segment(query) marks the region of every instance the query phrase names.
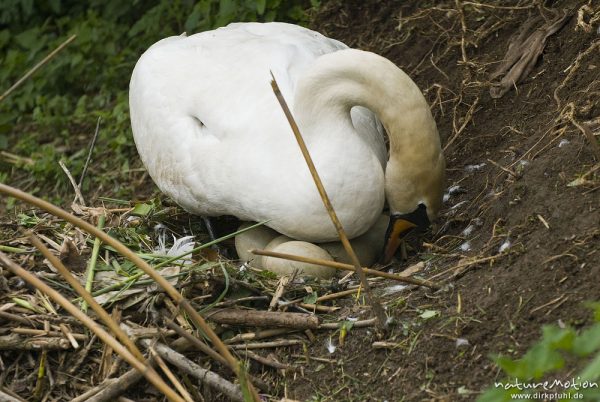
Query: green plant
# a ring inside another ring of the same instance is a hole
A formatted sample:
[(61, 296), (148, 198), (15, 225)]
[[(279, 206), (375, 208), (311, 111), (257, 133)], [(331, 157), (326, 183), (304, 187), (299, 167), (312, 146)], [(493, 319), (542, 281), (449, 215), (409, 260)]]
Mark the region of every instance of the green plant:
[(102, 120), (93, 159), (96, 168), (88, 176), (88, 188), (104, 188), (115, 190), (115, 195), (129, 198), (131, 189), (118, 186), (132, 165), (140, 166), (129, 128), (128, 85), (131, 72), (139, 56), (153, 43), (167, 36), (178, 35), (185, 31), (189, 34), (221, 26), (233, 21), (269, 21), (276, 20), (302, 23), (306, 21), (305, 10), (312, 4), (307, 0), (159, 0), (123, 2), (118, 0), (90, 0), (86, 2), (71, 0), (52, 0), (44, 3), (27, 0), (7, 0), (0, 3), (0, 80), (3, 84), (0, 94), (69, 36), (76, 34), (77, 38), (0, 103), (0, 150), (6, 150), (32, 163), (17, 163), (0, 158), (0, 177), (23, 177), (27, 182), (34, 182), (33, 190), (45, 194), (70, 190), (70, 185), (57, 162), (62, 159), (76, 179), (81, 174), (96, 121), (100, 116)]
[[(562, 328), (555, 326), (544, 326), (541, 340), (532, 346), (521, 359), (514, 360), (505, 356), (497, 356), (492, 358), (508, 377), (503, 381), (498, 381), (478, 398), (478, 402), (498, 402), (530, 399), (535, 394), (540, 395), (544, 393), (555, 395), (550, 399), (571, 400), (600, 400), (600, 388), (598, 382), (600, 378), (600, 302), (588, 304), (594, 310), (595, 324), (579, 332), (570, 327)], [(578, 370), (578, 375), (564, 379), (558, 378), (551, 378), (550, 374), (556, 374), (568, 364)]]

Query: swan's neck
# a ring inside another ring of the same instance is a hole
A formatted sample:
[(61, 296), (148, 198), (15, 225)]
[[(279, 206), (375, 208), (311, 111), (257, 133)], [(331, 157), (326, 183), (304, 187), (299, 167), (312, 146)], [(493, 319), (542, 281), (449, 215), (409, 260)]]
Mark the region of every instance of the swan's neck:
[[(390, 148), (389, 160), (386, 169), (386, 196), (392, 212), (409, 213), (422, 201), (434, 215), (442, 199), (438, 189), (443, 178), (444, 165), (438, 132), (427, 103), (416, 84), (401, 70), (387, 59), (369, 52), (352, 49), (348, 49), (321, 56), (299, 81), (294, 98), (294, 111), (301, 127), (306, 127), (307, 135), (330, 135), (326, 132), (319, 132), (319, 125), (332, 119), (346, 119), (349, 124), (342, 125), (351, 128), (350, 109), (354, 106), (364, 106), (376, 114), (383, 124), (389, 136)], [(418, 199), (429, 194), (433, 199)], [(347, 136), (356, 133), (343, 133)]]

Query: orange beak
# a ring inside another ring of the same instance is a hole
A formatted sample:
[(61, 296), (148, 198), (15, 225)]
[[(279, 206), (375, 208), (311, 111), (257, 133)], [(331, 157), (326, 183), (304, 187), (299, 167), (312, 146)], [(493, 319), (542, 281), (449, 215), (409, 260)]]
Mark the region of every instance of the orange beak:
[(422, 229), (429, 227), (430, 223), (425, 205), (421, 203), (414, 211), (406, 214), (393, 214), (390, 216), (390, 220), (386, 234), (384, 245), (384, 249), (380, 261), (383, 265), (389, 263), (396, 252), (402, 241), (405, 236), (415, 228)]
[(381, 261), (384, 264), (389, 263), (400, 245), (404, 237), (412, 230), (418, 226), (414, 223), (401, 218), (394, 218), (393, 215), (390, 219), (390, 223), (388, 228), (384, 246), (384, 249)]

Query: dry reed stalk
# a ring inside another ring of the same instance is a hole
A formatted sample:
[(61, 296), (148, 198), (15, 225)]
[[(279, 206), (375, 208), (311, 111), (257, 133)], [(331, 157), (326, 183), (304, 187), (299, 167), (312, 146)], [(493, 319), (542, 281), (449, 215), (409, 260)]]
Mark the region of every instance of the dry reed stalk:
[(145, 360), (141, 352), (125, 332), (120, 328), (118, 323), (114, 321), (108, 312), (101, 306), (96, 301), (92, 296), (79, 282), (71, 273), (67, 267), (54, 255), (50, 251), (35, 234), (29, 232), (28, 237), (31, 242), (56, 269), (65, 280), (75, 291), (92, 309), (98, 316), (127, 348), (140, 362), (144, 362)]
[[(258, 250), (254, 249), (249, 251), (256, 255), (260, 255), (313, 264), (325, 266), (341, 270), (350, 271), (354, 271), (355, 269), (352, 265), (338, 262), (312, 258), (265, 250)], [(398, 281), (426, 287), (433, 289), (439, 289), (442, 287), (435, 283), (429, 281), (416, 278), (407, 277), (367, 268), (362, 267), (362, 271), (367, 274), (374, 276), (392, 279)]]
[(171, 401), (185, 402), (177, 393), (166, 384), (153, 368), (139, 360), (114, 338), (94, 321), (82, 312), (59, 293), (46, 284), (30, 272), (26, 270), (14, 262), (5, 254), (0, 251), (0, 261), (2, 265), (21, 278), (51, 298), (93, 332), (105, 343), (110, 345), (116, 353), (117, 353), (132, 366), (144, 374), (145, 377)]
[(204, 333), (211, 341), (220, 354), (227, 360), (228, 364), (236, 374), (240, 380), (245, 382), (255, 402), (259, 402), (260, 398), (257, 392), (248, 379), (248, 376), (241, 372), (244, 369), (240, 363), (232, 354), (226, 346), (202, 317), (192, 306), (173, 286), (145, 261), (120, 242), (94, 226), (48, 202), (10, 186), (0, 183), (0, 192), (33, 205), (50, 213), (99, 238), (105, 243), (111, 246), (118, 252), (132, 262), (140, 269), (150, 276), (169, 296), (182, 309), (188, 314), (190, 318)]
[(355, 272), (359, 278), (361, 283), (364, 288), (367, 299), (373, 310), (379, 322), (379, 327), (384, 328), (386, 321), (386, 316), (382, 306), (378, 299), (374, 297), (369, 284), (357, 256), (354, 251), (339, 219), (328, 196), (318, 173), (303, 138), (292, 114), (278, 86), (274, 76), (272, 75), (271, 87), (288, 121), (312, 176), (325, 207), (335, 227), (342, 244), (353, 264)]

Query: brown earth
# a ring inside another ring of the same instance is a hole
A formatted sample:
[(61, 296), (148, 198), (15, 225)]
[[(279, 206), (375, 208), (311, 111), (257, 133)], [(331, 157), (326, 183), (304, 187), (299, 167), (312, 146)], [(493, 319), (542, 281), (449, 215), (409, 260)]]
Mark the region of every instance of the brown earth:
[[(518, 358), (540, 335), (542, 325), (562, 323), (581, 328), (593, 321), (582, 302), (600, 299), (600, 190), (597, 170), (590, 172), (600, 159), (577, 125), (589, 124), (597, 138), (600, 132), (600, 34), (597, 20), (588, 32), (584, 25), (600, 11), (599, 1), (499, 1), (480, 3), (455, 1), (422, 2), (334, 0), (324, 3), (313, 19), (312, 28), (355, 47), (386, 55), (412, 77), (427, 96), (446, 146), (447, 188), (455, 186), (432, 232), (425, 235), (423, 246), (409, 248), (409, 260), (390, 267), (398, 273), (411, 264), (424, 260), (425, 268), (416, 274), (444, 285), (440, 292), (413, 287), (387, 295), (394, 283), (386, 281), (375, 287), (393, 321), (384, 337), (372, 328), (352, 328), (340, 347), (339, 332), (315, 332), (316, 339), (306, 345), (275, 349), (272, 356), (301, 368), (285, 376), (252, 362), (250, 370), (271, 384), (273, 393), (299, 400), (330, 401), (472, 401), (495, 380), (504, 377), (489, 356), (500, 353)], [(532, 70), (499, 99), (490, 97), (491, 75), (505, 56), (510, 41), (532, 19), (536, 28), (543, 25), (565, 10), (570, 14), (565, 24), (549, 38)], [(346, 317), (369, 318), (369, 309), (351, 297), (334, 303), (344, 308), (324, 317), (333, 321)], [(17, 389), (31, 389), (35, 383), (35, 359), (29, 353), (19, 368), (29, 376), (16, 384)], [(198, 221), (179, 211), (165, 224), (175, 232), (196, 226)], [(77, 375), (79, 379), (96, 378), (99, 346)], [(18, 226), (13, 218), (2, 218), (2, 239), (18, 237)], [(127, 314), (127, 319), (145, 323), (154, 312), (140, 309)], [(143, 385), (128, 394), (141, 400), (156, 400)], [(229, 234), (236, 222), (223, 218), (216, 230)], [(7, 368), (18, 352), (0, 353), (0, 364)], [(54, 365), (62, 368), (72, 355), (50, 355)], [(389, 341), (395, 346), (378, 350), (371, 345), (376, 341)], [(75, 389), (67, 380), (64, 395), (76, 395), (84, 386)], [(222, 400), (221, 396), (203, 389), (205, 400)], [(578, 22), (577, 12), (587, 3), (592, 7)], [(22, 260), (26, 265), (46, 268), (32, 257)], [(329, 339), (338, 347), (332, 354), (325, 348)], [(218, 294), (224, 288), (218, 282), (215, 288), (203, 291)], [(227, 377), (228, 371), (212, 367)], [(50, 237), (50, 226), (41, 227)], [(9, 288), (16, 282), (14, 277), (7, 282)]]
[[(578, 24), (576, 11), (587, 2), (566, 1), (546, 2), (543, 8), (524, 2), (494, 2), (486, 7), (447, 1), (418, 5), (388, 1), (342, 1), (328, 3), (315, 17), (313, 28), (350, 46), (376, 52), (391, 59), (414, 79), (429, 99), (441, 135), (446, 139), (447, 185), (461, 187), (448, 200), (426, 250), (408, 261), (428, 260), (425, 277), (442, 281), (448, 288), (438, 292), (415, 289), (384, 298), (399, 325), (389, 337), (402, 346), (392, 350), (376, 350), (369, 345), (376, 338), (366, 330), (353, 330), (343, 347), (330, 356), (322, 338), (309, 349), (309, 354), (335, 360), (335, 364), (312, 361), (288, 388), (288, 396), (302, 400), (312, 395), (321, 395), (321, 400), (368, 400), (411, 401), (434, 400), (474, 400), (477, 394), (502, 377), (488, 355), (501, 353), (519, 357), (540, 335), (540, 325), (562, 322), (579, 327), (589, 322), (589, 311), (583, 307), (583, 301), (598, 300), (600, 288), (600, 200), (597, 176), (587, 175), (590, 181), (580, 186), (567, 186), (598, 162), (588, 141), (572, 122), (599, 121), (600, 55), (598, 27), (586, 33)], [(489, 95), (490, 75), (506, 53), (510, 40), (527, 22), (541, 15), (540, 25), (566, 9), (570, 15), (564, 27), (549, 37), (546, 46), (530, 74), (498, 100)], [(439, 311), (438, 317), (424, 321), (418, 317), (425, 310)], [(465, 262), (497, 256), (461, 269)], [(467, 339), (468, 346), (456, 347), (456, 338)], [(511, 246), (501, 254), (498, 248), (507, 240)], [(459, 246), (469, 241), (470, 251), (462, 251)], [(462, 233), (470, 224), (474, 229), (470, 236)], [(472, 172), (468, 166), (486, 164)], [(598, 11), (598, 1), (591, 6)]]

